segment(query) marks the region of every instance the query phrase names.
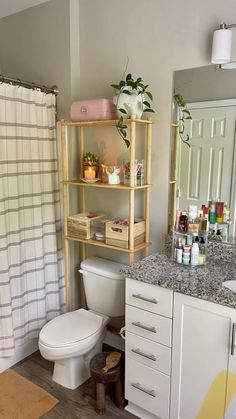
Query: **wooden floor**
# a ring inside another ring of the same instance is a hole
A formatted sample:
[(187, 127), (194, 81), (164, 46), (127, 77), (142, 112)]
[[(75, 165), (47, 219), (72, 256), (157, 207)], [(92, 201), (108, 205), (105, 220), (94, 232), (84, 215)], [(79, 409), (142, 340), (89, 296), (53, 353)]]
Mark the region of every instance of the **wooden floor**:
[[(52, 381), (51, 377), (54, 364), (42, 358), (39, 352), (36, 352), (13, 367), (15, 371), (37, 385), (41, 387), (58, 399), (59, 403), (49, 412), (41, 417), (41, 419), (84, 419), (99, 418), (100, 416), (95, 412), (94, 407), (95, 403), (92, 384), (90, 379), (76, 390), (69, 390)], [(106, 413), (100, 417), (106, 419), (123, 419), (133, 419), (137, 417), (129, 413), (124, 410), (118, 409), (112, 401), (108, 394), (106, 397)]]

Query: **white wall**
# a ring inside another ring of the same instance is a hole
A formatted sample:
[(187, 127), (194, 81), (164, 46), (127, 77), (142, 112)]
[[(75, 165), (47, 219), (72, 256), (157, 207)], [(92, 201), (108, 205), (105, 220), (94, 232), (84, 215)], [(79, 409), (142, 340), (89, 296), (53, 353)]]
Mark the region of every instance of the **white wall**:
[[(0, 43), (0, 72), (6, 75), (34, 81), (49, 85), (57, 84), (60, 90), (59, 101), (59, 117), (67, 117), (71, 100), (85, 98), (112, 97), (113, 92), (109, 84), (120, 80), (126, 63), (126, 57), (129, 56), (129, 71), (136, 76), (141, 75), (149, 85), (155, 99), (153, 105), (156, 110), (154, 118), (152, 165), (151, 226), (152, 253), (161, 247), (167, 230), (168, 186), (172, 80), (173, 71), (210, 64), (210, 49), (212, 33), (221, 21), (232, 23), (231, 17), (235, 9), (235, 0), (198, 0), (180, 0), (176, 2), (168, 0), (51, 0), (38, 6), (1, 19), (0, 36), (4, 41)], [(108, 150), (115, 150), (120, 159), (125, 155), (126, 150), (123, 146), (120, 138), (108, 138), (107, 132), (95, 133), (95, 149), (99, 143), (108, 161), (112, 157)], [(105, 207), (112, 210), (121, 206), (124, 212), (125, 194), (114, 195), (108, 191), (105, 199)], [(95, 199), (90, 197), (89, 204), (94, 205)], [(72, 163), (76, 165), (76, 152)], [(99, 194), (95, 201), (101, 201)]]
[(70, 0), (52, 0), (7, 17), (1, 19), (0, 30), (0, 70), (3, 75), (15, 78), (32, 81), (51, 86), (56, 84), (60, 90), (60, 94), (58, 98), (59, 110), (59, 117), (64, 116), (68, 113), (68, 108), (71, 100), (70, 47)]
[(153, 243), (152, 252), (161, 247), (167, 228), (168, 183), (169, 161), (170, 123), (173, 70), (182, 69), (210, 64), (210, 48), (212, 32), (222, 21), (232, 23), (232, 14), (235, 9), (235, 0), (220, 1), (210, 0), (189, 1), (181, 0), (177, 2), (156, 0), (80, 0), (80, 51), (81, 73), (81, 98), (104, 97), (112, 97), (113, 92), (109, 86), (111, 82), (120, 81), (125, 65), (127, 55), (129, 59), (129, 66), (128, 70), (136, 76), (142, 76), (149, 85), (155, 99), (153, 107), (157, 110), (154, 116), (152, 167), (152, 181), (153, 185), (151, 199), (151, 239)]

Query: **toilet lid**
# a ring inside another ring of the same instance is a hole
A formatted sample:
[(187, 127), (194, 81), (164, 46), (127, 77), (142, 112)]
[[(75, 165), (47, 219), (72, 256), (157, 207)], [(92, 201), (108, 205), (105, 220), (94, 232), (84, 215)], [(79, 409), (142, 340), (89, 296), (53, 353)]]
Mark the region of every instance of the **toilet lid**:
[(41, 342), (48, 346), (57, 347), (67, 346), (87, 338), (91, 336), (97, 332), (101, 327), (103, 322), (103, 318), (89, 311), (82, 309), (80, 309), (75, 311), (66, 313), (59, 316), (53, 319), (46, 324), (42, 329), (39, 336)]

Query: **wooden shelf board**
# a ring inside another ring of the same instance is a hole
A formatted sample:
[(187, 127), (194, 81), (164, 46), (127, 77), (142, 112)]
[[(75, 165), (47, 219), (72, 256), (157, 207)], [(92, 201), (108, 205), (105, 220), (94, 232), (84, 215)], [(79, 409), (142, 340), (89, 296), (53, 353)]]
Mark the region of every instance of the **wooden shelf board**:
[(75, 180), (70, 180), (62, 181), (63, 184), (69, 184), (77, 186), (86, 187), (106, 188), (107, 189), (117, 189), (130, 190), (147, 189), (151, 187), (151, 185), (147, 185), (137, 186), (132, 187), (128, 185), (120, 184), (112, 185), (114, 184), (109, 184), (99, 181), (95, 183), (87, 183), (79, 180), (73, 179)]
[(149, 242), (140, 244), (133, 249), (133, 250), (109, 245), (103, 242), (91, 239), (80, 239), (68, 236), (64, 236), (64, 239), (69, 240), (76, 241), (90, 245), (95, 245), (95, 246), (107, 248), (115, 250), (120, 251), (127, 253), (134, 253), (141, 250), (146, 248), (150, 246), (152, 244)]
[[(73, 122), (69, 121), (61, 120), (61, 125), (68, 126), (88, 127), (93, 126), (114, 126), (117, 124), (118, 120), (109, 120), (93, 121)], [(152, 121), (147, 119), (124, 119), (124, 123), (129, 124), (131, 124), (131, 122), (134, 122), (142, 124), (152, 124)]]

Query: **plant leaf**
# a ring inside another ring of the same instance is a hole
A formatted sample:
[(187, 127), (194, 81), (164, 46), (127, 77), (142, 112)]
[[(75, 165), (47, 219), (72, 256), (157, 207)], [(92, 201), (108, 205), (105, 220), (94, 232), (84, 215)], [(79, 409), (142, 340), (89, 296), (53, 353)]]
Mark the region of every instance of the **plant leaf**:
[(125, 109), (121, 108), (117, 109), (122, 113), (127, 114), (127, 111)]
[(122, 90), (122, 93), (124, 93), (128, 95), (131, 95), (131, 92), (128, 90), (124, 90), (126, 89)]
[(186, 109), (181, 110), (183, 111), (181, 112), (186, 113), (189, 115), (190, 115), (190, 111)]
[(128, 148), (129, 148), (130, 144), (129, 140), (125, 139), (124, 140), (127, 147)]
[(151, 92), (147, 91), (145, 92), (148, 97), (152, 100), (153, 100), (153, 96), (152, 96)]
[(143, 101), (143, 104), (149, 108), (151, 107), (149, 102), (145, 101)]
[(120, 88), (124, 87), (126, 83), (125, 82), (124, 80), (121, 80), (119, 84), (119, 88)]
[(155, 111), (154, 110), (150, 108), (147, 108), (142, 111), (144, 112), (150, 112), (155, 113)]
[(110, 85), (110, 86), (117, 90), (119, 90), (119, 85), (113, 84)]
[(126, 82), (131, 79), (132, 79), (132, 76), (130, 72), (126, 77)]
[(188, 120), (186, 119), (193, 119), (191, 118), (193, 117), (189, 116), (184, 119)]

